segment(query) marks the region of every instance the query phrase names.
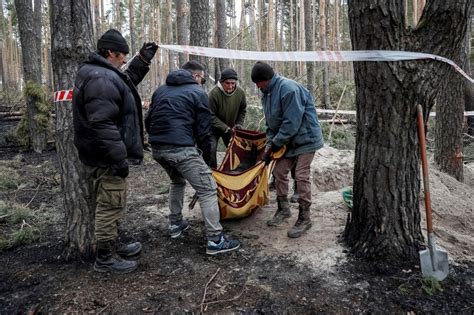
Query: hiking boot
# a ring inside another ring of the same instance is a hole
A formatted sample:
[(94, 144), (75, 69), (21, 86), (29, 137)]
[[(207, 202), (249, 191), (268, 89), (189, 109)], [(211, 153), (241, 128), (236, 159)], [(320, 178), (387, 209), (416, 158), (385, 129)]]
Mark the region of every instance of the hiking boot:
[(139, 242), (133, 242), (135, 243), (128, 244), (124, 244), (120, 246), (116, 249), (116, 254), (122, 257), (129, 257), (134, 256), (140, 253), (142, 248), (142, 244)]
[(291, 216), (288, 200), (286, 196), (278, 196), (277, 199), (278, 207), (272, 219), (266, 222), (268, 226), (276, 226), (280, 225), (283, 221)]
[(299, 237), (309, 229), (312, 227), (312, 223), (310, 217), (310, 207), (311, 203), (309, 202), (304, 201), (300, 201), (298, 218), (294, 226), (287, 233), (288, 237), (293, 238), (297, 238)]
[(170, 225), (169, 228), (169, 234), (171, 238), (175, 238), (179, 237), (182, 233), (184, 231), (188, 230), (190, 227), (189, 223), (185, 220), (183, 220), (179, 223)]
[(229, 237), (222, 235), (221, 235), (219, 241), (208, 240), (206, 252), (206, 254), (213, 255), (215, 255), (232, 251), (237, 250), (240, 246), (240, 242), (237, 240), (232, 240), (227, 238)]
[(113, 241), (111, 242), (99, 242), (97, 248), (97, 254), (93, 269), (98, 272), (108, 272), (120, 274), (128, 273), (134, 271), (138, 265), (136, 261), (132, 261), (126, 260), (117, 255), (114, 250), (115, 246)]

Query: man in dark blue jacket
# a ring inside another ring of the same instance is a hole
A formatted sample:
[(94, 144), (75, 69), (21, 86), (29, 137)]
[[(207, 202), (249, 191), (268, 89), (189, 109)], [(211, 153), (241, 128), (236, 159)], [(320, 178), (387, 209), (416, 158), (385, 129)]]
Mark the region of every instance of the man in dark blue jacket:
[(288, 237), (295, 238), (299, 237), (312, 226), (310, 215), (311, 197), (310, 166), (316, 150), (322, 148), (324, 143), (313, 100), (308, 90), (301, 85), (294, 81), (275, 74), (271, 66), (263, 62), (257, 62), (252, 69), (251, 76), (252, 80), (263, 93), (262, 104), (266, 122), (266, 133), (268, 141), (263, 159), (268, 165), (273, 152), (277, 152), (281, 147), (286, 146), (286, 150), (283, 158), (277, 160), (273, 172), (277, 197), (278, 207), (273, 218), (266, 223), (270, 226), (277, 226), (291, 216), (288, 200), (288, 173), (295, 166), (295, 175), (296, 187), (298, 195), (299, 213), (296, 223), (288, 232)]
[(149, 70), (149, 66), (158, 46), (154, 43), (145, 43), (137, 56), (133, 58), (128, 68), (124, 71), (120, 70), (125, 63), (129, 48), (125, 39), (117, 30), (111, 29), (102, 35), (97, 44), (98, 51), (91, 53), (86, 61), (81, 65), (76, 77), (73, 98), (74, 143), (78, 151), (80, 159), (85, 166), (93, 185), (96, 198), (95, 221), (95, 236), (97, 243), (97, 253), (94, 270), (101, 272), (127, 273), (136, 269), (137, 265), (135, 261), (122, 259), (138, 254), (143, 246), (138, 242), (116, 247), (118, 221), (123, 215), (126, 205), (127, 186), (126, 179), (129, 171), (127, 158), (140, 162), (143, 157), (143, 129), (141, 100), (135, 87), (143, 78)]
[(217, 198), (217, 187), (210, 168), (205, 163), (209, 163), (211, 150), (210, 143), (211, 114), (208, 107), (208, 98), (201, 86), (204, 82), (204, 67), (196, 61), (189, 61), (179, 70), (173, 71), (167, 76), (166, 84), (159, 87), (153, 94), (150, 108), (145, 121), (146, 129), (149, 135), (149, 141), (152, 147), (154, 159), (165, 169), (171, 180), (169, 195), (170, 216), (169, 233), (172, 238), (176, 238), (189, 228), (188, 222), (183, 219), (182, 212), (186, 179), (191, 185), (197, 194), (206, 228), (208, 242), (206, 253), (212, 255), (236, 250), (240, 245), (239, 241), (229, 239), (223, 235)]

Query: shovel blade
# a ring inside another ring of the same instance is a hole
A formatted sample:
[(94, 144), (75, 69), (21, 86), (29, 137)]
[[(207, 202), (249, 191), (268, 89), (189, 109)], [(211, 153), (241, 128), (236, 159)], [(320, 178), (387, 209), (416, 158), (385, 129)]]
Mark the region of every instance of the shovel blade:
[(434, 248), (431, 252), (428, 248), (419, 252), (420, 258), (420, 265), (422, 273), (424, 277), (432, 277), (439, 281), (443, 280), (447, 277), (449, 273), (448, 254), (445, 250), (438, 248)]

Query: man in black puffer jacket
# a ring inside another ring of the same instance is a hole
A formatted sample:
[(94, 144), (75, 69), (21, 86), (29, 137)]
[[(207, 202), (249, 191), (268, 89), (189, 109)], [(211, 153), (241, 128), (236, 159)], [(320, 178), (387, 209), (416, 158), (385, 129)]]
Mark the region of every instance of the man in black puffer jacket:
[(238, 249), (240, 245), (239, 241), (229, 239), (222, 232), (222, 227), (219, 221), (220, 217), (217, 196), (217, 186), (210, 169), (207, 165), (210, 159), (210, 136), (211, 114), (208, 107), (208, 98), (201, 86), (204, 82), (204, 67), (196, 61), (189, 61), (179, 70), (173, 71), (167, 76), (166, 84), (159, 87), (153, 94), (150, 108), (145, 122), (153, 152), (154, 159), (164, 168), (171, 180), (169, 195), (170, 216), (169, 233), (172, 238), (176, 238), (189, 228), (188, 222), (183, 220), (182, 211), (186, 179), (196, 191), (205, 223), (208, 242), (206, 253), (212, 255), (228, 252)]
[(138, 242), (116, 247), (118, 221), (122, 216), (126, 205), (128, 166), (128, 159), (139, 162), (143, 159), (143, 126), (141, 100), (135, 86), (141, 81), (149, 70), (150, 63), (158, 47), (155, 43), (144, 43), (139, 54), (132, 59), (127, 69), (123, 72), (121, 68), (126, 62), (125, 58), (129, 51), (129, 47), (119, 31), (112, 29), (102, 35), (97, 44), (98, 51), (91, 53), (86, 61), (80, 66), (76, 78), (73, 96), (74, 143), (93, 185), (96, 198), (95, 233), (97, 244), (97, 255), (93, 270), (101, 272), (127, 273), (136, 269), (137, 265), (135, 261), (122, 259), (138, 254), (142, 246)]

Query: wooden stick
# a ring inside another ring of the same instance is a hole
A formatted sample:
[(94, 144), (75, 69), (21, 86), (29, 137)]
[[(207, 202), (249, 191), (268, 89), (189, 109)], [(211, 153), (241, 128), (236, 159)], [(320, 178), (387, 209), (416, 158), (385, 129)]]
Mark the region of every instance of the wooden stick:
[(232, 298), (228, 299), (214, 301), (206, 302), (206, 307), (211, 304), (214, 304), (228, 302), (236, 300), (241, 297), (241, 296), (245, 290), (246, 286), (244, 283), (244, 286), (240, 293), (236, 296)]
[(206, 283), (203, 295), (202, 301), (200, 307), (201, 305), (201, 314), (204, 310), (204, 302), (206, 297), (207, 291), (207, 289), (209, 285), (213, 280), (216, 276), (220, 270), (220, 266), (217, 270), (207, 283)]
[(329, 142), (331, 138), (332, 132), (334, 126), (336, 115), (337, 117), (337, 112), (341, 103), (342, 99), (346, 89), (347, 85), (345, 85), (340, 97), (336, 108), (336, 112), (334, 114), (328, 137), (328, 142)]
[(25, 208), (27, 208), (35, 198), (37, 195), (39, 191), (39, 187), (40, 187), (42, 183), (41, 183), (37, 186), (36, 191), (34, 195), (30, 201), (25, 205)]

